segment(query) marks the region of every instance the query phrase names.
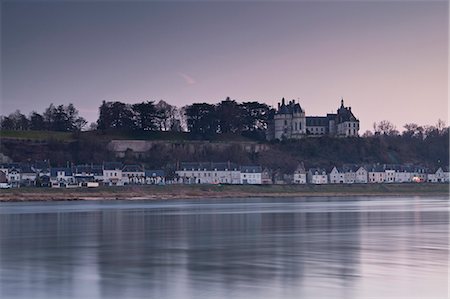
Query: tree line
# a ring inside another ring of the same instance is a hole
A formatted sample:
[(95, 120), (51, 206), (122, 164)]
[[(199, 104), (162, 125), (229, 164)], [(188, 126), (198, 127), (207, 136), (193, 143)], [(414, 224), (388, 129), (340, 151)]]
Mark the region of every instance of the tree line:
[[(98, 120), (87, 128), (87, 122), (83, 117), (79, 116), (79, 112), (73, 104), (55, 106), (53, 103), (41, 114), (35, 111), (26, 116), (18, 110), (10, 115), (0, 117), (0, 129), (5, 130), (42, 130), (68, 132), (76, 132), (86, 129), (104, 132), (118, 130), (130, 132), (161, 131), (186, 131), (201, 138), (207, 138), (217, 134), (238, 134), (264, 141), (269, 119), (276, 111), (266, 104), (255, 101), (244, 102), (240, 103), (227, 97), (226, 99), (216, 104), (202, 103), (195, 103), (179, 108), (164, 101), (145, 101), (133, 104), (125, 103), (118, 101), (103, 101), (99, 108), (99, 115)], [(423, 126), (413, 123), (406, 124), (401, 134), (390, 121), (384, 120), (373, 124), (373, 131), (367, 130), (361, 137), (386, 136), (401, 136), (409, 138), (424, 139), (428, 136), (442, 135), (449, 130), (443, 121), (439, 120), (435, 126)]]
[(0, 126), (2, 130), (16, 130), (20, 131), (33, 130), (42, 130), (66, 132), (72, 132), (81, 131), (86, 126), (87, 122), (83, 117), (79, 116), (79, 112), (73, 104), (55, 106), (54, 104), (50, 104), (50, 106), (41, 114), (35, 111), (32, 112), (27, 116), (23, 114), (18, 110), (7, 116), (0, 116)]
[[(97, 130), (103, 132), (118, 130), (131, 132), (136, 131), (187, 131), (202, 137), (208, 137), (215, 134), (230, 133), (257, 136), (263, 139), (269, 117), (273, 110), (266, 104), (254, 101), (239, 103), (234, 100), (227, 98), (217, 104), (197, 103), (179, 108), (171, 105), (164, 101), (148, 101), (132, 104), (125, 103), (118, 101), (103, 101), (99, 109), (99, 116), (97, 121), (89, 126), (89, 130)], [(85, 129), (87, 124), (86, 120), (78, 115), (78, 111), (73, 104), (56, 106), (52, 104), (41, 114), (34, 111), (28, 116), (22, 114), (19, 110), (7, 116), (2, 116), (0, 120), (0, 127), (4, 130), (40, 130), (73, 132)]]

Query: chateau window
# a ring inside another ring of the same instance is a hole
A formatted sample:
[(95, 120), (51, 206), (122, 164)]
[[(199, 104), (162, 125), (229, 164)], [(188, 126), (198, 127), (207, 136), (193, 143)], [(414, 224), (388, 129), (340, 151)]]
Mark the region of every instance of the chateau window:
[(295, 127), (295, 131), (297, 131), (297, 122), (294, 123)]
[(299, 124), (299, 130), (301, 130), (302, 129), (301, 122)]
[(287, 120), (284, 120), (284, 125), (287, 126)]

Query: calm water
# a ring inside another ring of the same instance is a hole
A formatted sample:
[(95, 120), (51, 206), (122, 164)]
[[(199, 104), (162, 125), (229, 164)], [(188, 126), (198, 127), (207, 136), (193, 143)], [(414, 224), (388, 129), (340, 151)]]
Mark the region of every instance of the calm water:
[(158, 202), (81, 202), (0, 204), (0, 298), (8, 298), (257, 298), (447, 298), (448, 277), (449, 207), (447, 197), (355, 198), (325, 198), (304, 199), (235, 199)]

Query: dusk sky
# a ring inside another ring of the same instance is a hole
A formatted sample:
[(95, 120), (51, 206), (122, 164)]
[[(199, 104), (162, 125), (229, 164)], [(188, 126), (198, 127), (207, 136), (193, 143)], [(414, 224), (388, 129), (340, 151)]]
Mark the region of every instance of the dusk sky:
[(391, 120), (401, 130), (405, 123), (435, 124), (439, 118), (448, 122), (448, 23), (449, 9), (447, 1), (436, 2), (424, 1), (335, 1), (325, 2), (206, 2), (155, 2), (85, 1), (80, 3), (65, 1), (3, 1), (1, 8), (1, 114), (5, 115), (18, 109), (27, 114), (33, 110), (41, 112), (51, 103), (60, 104), (73, 103), (90, 122), (97, 120), (100, 102), (117, 100), (130, 103), (147, 100), (163, 100), (180, 107), (197, 101), (215, 103), (229, 96), (238, 101), (259, 100), (274, 106), (282, 97), (299, 100), (307, 115), (324, 115), (338, 109), (341, 96), (361, 121), (361, 133), (372, 128), (373, 121)]

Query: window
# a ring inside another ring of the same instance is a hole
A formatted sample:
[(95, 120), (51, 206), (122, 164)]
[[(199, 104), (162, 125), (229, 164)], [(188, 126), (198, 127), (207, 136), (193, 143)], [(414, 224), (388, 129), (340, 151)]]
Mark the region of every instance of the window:
[(297, 122), (294, 123), (295, 127), (295, 131), (297, 131)]
[(302, 128), (301, 121), (299, 124), (299, 130), (303, 129)]
[(284, 125), (287, 126), (287, 120), (284, 120)]

